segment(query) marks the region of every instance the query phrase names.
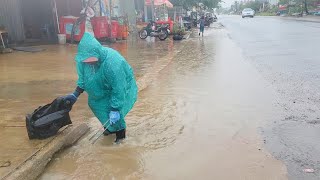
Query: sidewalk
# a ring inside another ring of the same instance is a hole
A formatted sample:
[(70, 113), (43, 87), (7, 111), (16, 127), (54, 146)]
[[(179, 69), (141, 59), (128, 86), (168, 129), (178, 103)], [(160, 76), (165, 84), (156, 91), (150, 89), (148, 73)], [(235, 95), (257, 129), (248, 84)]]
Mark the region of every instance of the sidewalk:
[[(82, 136), (90, 129), (86, 124), (86, 120), (93, 116), (87, 105), (86, 95), (84, 94), (79, 100), (73, 109), (71, 114), (73, 125), (61, 130), (58, 136), (44, 140), (34, 140), (30, 141), (27, 136), (25, 125), (25, 115), (31, 112), (39, 106), (51, 102), (54, 98), (64, 95), (73, 91), (76, 85), (75, 84), (77, 78), (74, 59), (73, 59), (76, 52), (76, 46), (70, 45), (63, 46), (55, 45), (41, 46), (47, 50), (36, 53), (16, 52), (9, 54), (0, 55), (0, 66), (5, 68), (0, 73), (0, 111), (3, 116), (0, 120), (0, 129), (1, 133), (0, 142), (0, 179), (32, 179), (41, 173), (53, 154), (78, 140)], [(116, 49), (126, 58), (133, 68), (138, 82), (139, 90), (146, 88), (156, 77), (158, 72), (168, 65), (175, 55), (182, 48), (185, 41), (177, 42), (173, 42), (171, 38), (165, 41), (161, 42), (153, 38), (142, 41), (134, 39), (113, 44), (112, 48)]]
[(289, 16), (287, 17), (281, 17), (282, 19), (286, 19), (300, 21), (311, 22), (320, 23), (320, 16), (314, 16), (308, 15), (310, 16), (296, 17)]

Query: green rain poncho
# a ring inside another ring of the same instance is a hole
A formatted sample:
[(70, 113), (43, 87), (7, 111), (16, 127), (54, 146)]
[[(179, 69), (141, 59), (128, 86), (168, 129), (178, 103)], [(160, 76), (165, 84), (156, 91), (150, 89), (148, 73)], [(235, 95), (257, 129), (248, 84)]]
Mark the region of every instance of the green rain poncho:
[[(77, 54), (75, 59), (77, 64), (78, 80), (77, 85), (88, 93), (88, 104), (95, 115), (103, 125), (106, 123), (105, 127), (108, 127), (109, 132), (115, 132), (126, 128), (126, 124), (124, 119), (127, 114), (132, 108), (137, 98), (137, 87), (134, 75), (132, 69), (125, 59), (116, 51), (110, 48), (103, 47), (90, 33), (85, 33), (79, 44)], [(110, 111), (119, 111), (121, 118), (116, 124), (109, 126), (109, 115)], [(90, 57), (94, 57), (98, 58), (98, 62), (93, 64), (82, 62)]]

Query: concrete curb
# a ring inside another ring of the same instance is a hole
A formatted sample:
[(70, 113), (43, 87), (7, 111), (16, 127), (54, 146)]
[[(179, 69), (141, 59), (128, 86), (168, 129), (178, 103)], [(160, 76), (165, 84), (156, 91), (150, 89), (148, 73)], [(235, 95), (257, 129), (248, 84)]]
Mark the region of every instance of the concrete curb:
[(297, 17), (279, 17), (282, 19), (291, 20), (296, 21), (311, 22), (316, 23), (320, 23), (320, 18), (316, 19), (311, 18)]
[(51, 160), (52, 156), (57, 152), (69, 146), (70, 146), (76, 142), (84, 135), (89, 131), (89, 127), (86, 123), (75, 126), (71, 125), (65, 128), (60, 134), (55, 137), (40, 149), (31, 156), (29, 157), (22, 163), (3, 178), (3, 179), (8, 180), (34, 180), (42, 173), (46, 166)]

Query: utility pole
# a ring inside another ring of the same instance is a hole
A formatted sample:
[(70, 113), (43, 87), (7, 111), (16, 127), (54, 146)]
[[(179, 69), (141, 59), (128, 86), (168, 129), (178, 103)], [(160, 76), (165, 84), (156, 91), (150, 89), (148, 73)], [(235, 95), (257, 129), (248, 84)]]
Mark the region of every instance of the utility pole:
[(109, 5), (110, 15), (110, 19), (111, 21), (112, 13), (112, 0), (109, 0)]
[(112, 0), (109, 0), (109, 17), (110, 15), (109, 19), (110, 25), (109, 23), (110, 27), (109, 25), (110, 29), (110, 37), (112, 42), (114, 37), (115, 39), (115, 37), (112, 36)]
[(156, 20), (155, 19), (154, 14), (154, 0), (151, 0), (151, 9), (152, 17), (152, 21)]
[(307, 0), (304, 0), (304, 5), (306, 14), (308, 15), (309, 14), (308, 9)]

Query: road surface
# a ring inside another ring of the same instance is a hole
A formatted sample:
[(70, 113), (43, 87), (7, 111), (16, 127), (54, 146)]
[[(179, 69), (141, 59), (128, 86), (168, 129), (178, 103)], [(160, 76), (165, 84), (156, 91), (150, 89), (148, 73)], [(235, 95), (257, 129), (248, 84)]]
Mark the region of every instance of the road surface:
[[(268, 82), (277, 93), (277, 105), (282, 109), (282, 113), (271, 121), (267, 127), (260, 129), (265, 138), (268, 149), (272, 152), (274, 156), (283, 161), (287, 165), (289, 179), (319, 179), (320, 173), (320, 145), (319, 141), (320, 133), (320, 54), (320, 23), (316, 23), (281, 19), (278, 17), (259, 17), (243, 19), (237, 16), (226, 16), (220, 18), (220, 21), (229, 32), (229, 36), (243, 51), (244, 58), (255, 67), (259, 71), (261, 76)], [(315, 173), (307, 174), (302, 171), (306, 168), (311, 168), (315, 169)]]

